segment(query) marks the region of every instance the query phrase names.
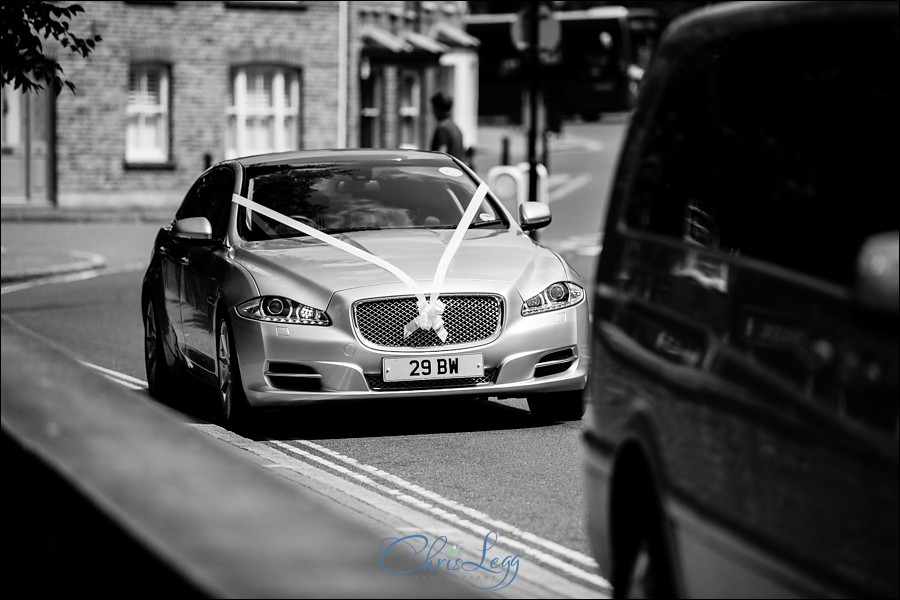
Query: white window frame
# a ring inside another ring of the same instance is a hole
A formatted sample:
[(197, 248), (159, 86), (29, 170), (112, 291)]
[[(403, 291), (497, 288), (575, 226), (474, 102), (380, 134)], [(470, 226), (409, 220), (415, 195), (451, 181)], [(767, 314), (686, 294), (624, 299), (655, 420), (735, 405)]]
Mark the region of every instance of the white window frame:
[[(165, 163), (169, 161), (170, 148), (169, 139), (169, 66), (160, 64), (132, 64), (130, 68), (128, 93), (129, 97), (126, 103), (126, 163)], [(159, 104), (135, 104), (131, 102), (131, 79), (136, 77), (141, 88), (146, 86), (147, 77), (150, 72), (157, 72), (159, 76)], [(149, 119), (157, 120), (157, 145), (147, 145), (141, 133), (147, 129)]]
[[(400, 148), (409, 149), (418, 149), (420, 141), (421, 92), (422, 80), (422, 75), (419, 71), (412, 69), (402, 69), (399, 74), (399, 80), (401, 91), (398, 101), (398, 139)], [(405, 79), (409, 76), (412, 80), (412, 84), (408, 90), (410, 97), (405, 99)], [(403, 139), (408, 131), (412, 139)], [(404, 104), (408, 100), (410, 104)]]
[[(229, 104), (226, 108), (226, 128), (232, 127), (229, 121), (234, 120), (233, 140), (231, 135), (226, 135), (226, 143), (225, 154), (227, 158), (263, 153), (300, 149), (300, 70), (284, 67), (261, 65), (250, 65), (233, 69), (231, 77), (232, 92)], [(258, 85), (260, 80), (267, 75), (272, 75), (272, 101), (269, 107), (252, 106), (248, 104), (248, 85)], [(253, 145), (249, 134), (248, 119), (271, 118), (273, 130), (272, 145)], [(291, 135), (287, 130), (287, 125), (293, 120)], [(286, 90), (290, 104), (285, 104)]]

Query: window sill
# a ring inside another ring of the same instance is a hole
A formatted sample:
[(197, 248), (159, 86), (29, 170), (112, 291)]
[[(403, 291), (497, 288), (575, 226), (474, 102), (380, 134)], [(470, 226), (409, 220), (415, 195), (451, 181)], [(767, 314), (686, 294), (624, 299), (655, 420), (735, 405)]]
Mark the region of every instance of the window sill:
[(123, 164), (125, 170), (132, 170), (137, 171), (141, 170), (148, 171), (172, 171), (176, 169), (175, 163), (170, 161), (164, 162), (144, 162), (132, 161), (130, 162), (126, 160)]
[(306, 2), (271, 0), (230, 0), (225, 2), (226, 8), (247, 9), (258, 9), (300, 11), (305, 11), (308, 7)]

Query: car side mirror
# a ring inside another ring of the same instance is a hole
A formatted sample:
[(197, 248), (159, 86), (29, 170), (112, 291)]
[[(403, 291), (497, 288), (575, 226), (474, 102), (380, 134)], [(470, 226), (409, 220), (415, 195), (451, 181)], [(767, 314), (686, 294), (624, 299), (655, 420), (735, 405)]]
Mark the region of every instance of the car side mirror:
[(212, 228), (208, 219), (204, 217), (191, 217), (175, 221), (173, 228), (173, 234), (176, 239), (187, 241), (212, 241)]
[(900, 259), (900, 232), (894, 231), (873, 235), (866, 240), (859, 252), (856, 269), (855, 297), (859, 305), (865, 308), (881, 312), (897, 314), (900, 310)]
[(535, 230), (545, 227), (551, 223), (552, 217), (550, 207), (542, 202), (526, 201), (519, 205), (519, 219), (521, 228), (525, 231)]

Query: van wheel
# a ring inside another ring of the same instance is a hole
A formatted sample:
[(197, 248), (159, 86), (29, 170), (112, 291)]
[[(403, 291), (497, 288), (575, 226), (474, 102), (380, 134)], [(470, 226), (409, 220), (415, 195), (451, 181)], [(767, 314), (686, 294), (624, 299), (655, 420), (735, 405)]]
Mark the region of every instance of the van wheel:
[(586, 410), (582, 389), (572, 391), (532, 394), (527, 397), (529, 409), (534, 416), (543, 421), (566, 421), (581, 420)]
[(224, 426), (233, 431), (237, 431), (245, 428), (251, 424), (252, 409), (248, 403), (244, 392), (232, 334), (226, 320), (222, 320), (219, 325), (219, 331), (217, 349), (218, 385), (218, 396), (221, 420)]
[(657, 519), (644, 514), (630, 521), (632, 535), (617, 548), (614, 560), (614, 570), (612, 580), (614, 598), (674, 598), (674, 590), (662, 532)]
[(635, 599), (646, 598), (667, 598), (672, 597), (669, 586), (663, 584), (661, 571), (664, 567), (660, 566), (663, 560), (662, 552), (655, 543), (643, 538), (634, 552), (630, 561), (631, 566), (627, 574), (619, 578), (614, 577), (614, 597)]

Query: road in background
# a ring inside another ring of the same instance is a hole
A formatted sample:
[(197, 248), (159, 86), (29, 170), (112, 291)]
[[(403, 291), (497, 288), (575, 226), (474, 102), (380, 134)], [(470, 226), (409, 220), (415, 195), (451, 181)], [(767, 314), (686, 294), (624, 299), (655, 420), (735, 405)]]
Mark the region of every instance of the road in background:
[[(590, 287), (594, 277), (594, 270), (600, 247), (600, 239), (610, 186), (629, 121), (628, 114), (615, 114), (595, 123), (566, 123), (561, 134), (550, 136), (550, 157), (548, 161), (550, 200), (553, 219), (551, 225), (538, 231), (537, 238), (539, 242), (561, 253)], [(480, 134), (490, 149), (477, 155), (476, 167), (481, 177), (486, 177), (491, 167), (501, 164), (500, 139), (507, 137), (510, 144), (510, 164), (517, 164), (527, 159), (525, 131), (517, 129), (485, 128)]]

